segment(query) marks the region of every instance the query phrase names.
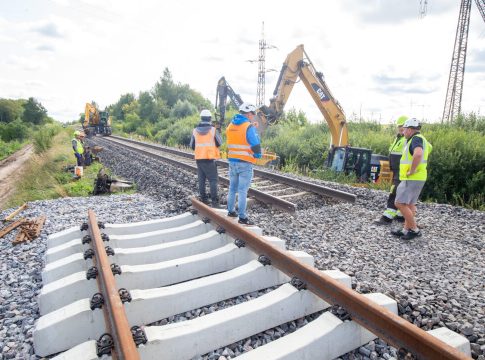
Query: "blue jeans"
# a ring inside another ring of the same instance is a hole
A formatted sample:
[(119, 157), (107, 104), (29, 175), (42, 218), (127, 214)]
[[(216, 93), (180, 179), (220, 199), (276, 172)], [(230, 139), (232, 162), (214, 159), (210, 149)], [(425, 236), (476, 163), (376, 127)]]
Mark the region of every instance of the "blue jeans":
[(228, 211), (231, 212), (235, 211), (236, 192), (238, 195), (238, 210), (239, 218), (243, 219), (247, 218), (246, 209), (248, 188), (249, 189), (253, 175), (253, 164), (248, 162), (229, 162), (229, 173), (230, 183), (227, 203)]

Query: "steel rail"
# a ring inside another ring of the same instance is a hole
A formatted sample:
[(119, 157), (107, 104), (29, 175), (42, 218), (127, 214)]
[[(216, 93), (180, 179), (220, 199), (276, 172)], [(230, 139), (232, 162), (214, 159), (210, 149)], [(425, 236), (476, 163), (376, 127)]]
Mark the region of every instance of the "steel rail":
[[(295, 212), (297, 208), (295, 204), (285, 200), (252, 188), (249, 188), (248, 193), (250, 195), (264, 203), (272, 205), (280, 209), (293, 213)], [(148, 156), (157, 158), (174, 165), (196, 173), (197, 173), (197, 169), (196, 165), (194, 165), (178, 161), (159, 154), (154, 153), (137, 147), (131, 147)], [(220, 182), (229, 187), (230, 180), (222, 175), (217, 175)], [(146, 146), (145, 143), (137, 143), (136, 145)], [(155, 147), (152, 149), (160, 151), (160, 149)], [(113, 142), (118, 143), (116, 140)]]
[(100, 289), (107, 305), (103, 307), (107, 310), (108, 317), (107, 321), (110, 334), (113, 338), (114, 342), (114, 350), (118, 359), (125, 360), (139, 360), (140, 358), (132, 335), (123, 304), (120, 298), (116, 284), (101, 236), (96, 216), (93, 210), (88, 209), (88, 227), (91, 237), (99, 274), (97, 278), (100, 280)]
[(207, 217), (214, 223), (224, 228), (226, 232), (235, 238), (243, 240), (247, 246), (257, 253), (264, 255), (270, 259), (272, 265), (291, 277), (296, 277), (305, 283), (308, 289), (328, 303), (340, 305), (351, 315), (352, 319), (379, 337), (398, 348), (402, 348), (416, 355), (421, 359), (431, 360), (440, 359), (471, 359), (464, 354), (402, 318), (358, 293), (346, 287), (317, 269), (301, 262), (295, 257), (267, 242), (260, 236), (233, 222), (225, 216), (221, 215), (195, 198), (190, 199), (194, 207), (201, 215)]
[[(254, 174), (264, 178), (266, 178), (298, 188), (324, 196), (336, 198), (340, 200), (352, 203), (355, 203), (356, 199), (356, 195), (342, 191), (333, 189), (320, 185), (311, 183), (301, 180), (287, 177), (283, 175), (268, 172), (260, 169), (254, 168)], [(160, 145), (152, 144), (116, 136), (110, 136), (113, 138), (137, 144), (141, 144), (148, 147), (165, 151), (183, 157), (190, 159), (194, 159), (194, 154), (180, 150), (170, 148)], [(228, 167), (228, 161), (218, 160), (217, 163), (225, 167)]]

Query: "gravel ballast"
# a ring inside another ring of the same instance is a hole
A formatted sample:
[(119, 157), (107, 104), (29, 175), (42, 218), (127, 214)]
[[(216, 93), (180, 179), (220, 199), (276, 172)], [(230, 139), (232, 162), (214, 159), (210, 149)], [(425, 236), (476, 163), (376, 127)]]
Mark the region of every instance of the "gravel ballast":
[[(403, 241), (390, 235), (390, 228), (372, 224), (383, 210), (387, 196), (385, 192), (330, 183), (303, 178), (307, 180), (359, 195), (356, 204), (322, 200), (319, 196), (308, 196), (298, 202), (300, 209), (295, 216), (255, 204), (249, 210), (249, 217), (269, 235), (277, 236), (286, 241), (289, 249), (306, 251), (315, 257), (316, 266), (321, 269), (339, 269), (352, 277), (352, 285), (359, 293), (382, 292), (397, 300), (400, 315), (426, 330), (444, 326), (467, 337), (471, 341), (472, 355), (475, 359), (485, 360), (485, 213), (442, 204), (422, 203), (418, 205), (418, 222), (422, 228), (423, 236), (408, 242)], [(31, 202), (21, 216), (34, 217), (44, 214), (48, 217), (40, 239), (16, 246), (11, 246), (12, 232), (0, 241), (0, 359), (38, 359), (33, 353), (32, 336), (34, 322), (39, 317), (36, 296), (41, 290), (41, 274), (47, 236), (51, 234), (86, 221), (88, 208), (92, 208), (104, 223), (125, 223), (172, 216), (186, 211), (190, 204), (189, 197), (196, 193), (197, 185), (196, 175), (132, 152), (99, 138), (95, 141), (104, 148), (101, 157), (102, 162), (116, 174), (126, 179), (135, 181), (141, 194), (72, 198)], [(389, 348), (379, 339), (343, 357), (348, 359), (368, 358), (387, 359), (395, 355), (395, 350)], [(234, 347), (207, 354), (204, 358), (231, 357)], [(242, 347), (254, 347), (255, 343), (244, 341)], [(6, 209), (0, 214), (3, 218), (14, 209)]]

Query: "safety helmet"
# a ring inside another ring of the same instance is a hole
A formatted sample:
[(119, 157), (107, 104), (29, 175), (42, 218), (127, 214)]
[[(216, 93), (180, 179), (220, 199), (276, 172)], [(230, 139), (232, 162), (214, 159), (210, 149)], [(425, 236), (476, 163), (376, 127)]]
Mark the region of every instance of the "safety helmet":
[(256, 112), (256, 107), (253, 105), (249, 103), (244, 103), (239, 107), (239, 111), (243, 113), (247, 113), (251, 112), (255, 114)]
[(403, 128), (418, 128), (418, 130), (421, 126), (420, 122), (415, 118), (410, 118), (406, 120), (403, 125)]
[(403, 126), (405, 122), (408, 118), (409, 117), (402, 115), (404, 116), (400, 116), (396, 121), (396, 125), (399, 126)]
[(211, 112), (209, 110), (205, 109), (203, 109), (200, 114), (200, 115), (201, 118), (206, 117), (210, 117), (208, 118), (212, 117)]
[(74, 132), (74, 136), (80, 136), (81, 134), (81, 132), (77, 130), (75, 131)]

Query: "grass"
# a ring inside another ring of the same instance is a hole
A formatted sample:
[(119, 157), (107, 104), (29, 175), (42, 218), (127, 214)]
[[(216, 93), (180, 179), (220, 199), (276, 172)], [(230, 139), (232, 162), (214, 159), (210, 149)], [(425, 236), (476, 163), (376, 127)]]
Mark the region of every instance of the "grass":
[[(78, 180), (73, 179), (73, 173), (64, 170), (67, 166), (75, 164), (75, 159), (72, 153), (71, 144), (71, 137), (69, 131), (62, 131), (53, 137), (51, 147), (39, 154), (33, 154), (26, 165), (21, 179), (18, 181), (15, 192), (7, 202), (7, 207), (13, 207), (18, 206), (25, 202), (37, 200), (53, 199), (63, 197), (71, 197), (88, 196), (92, 194), (95, 179), (98, 172), (102, 167), (101, 163), (94, 162), (90, 167), (85, 167), (83, 177)], [(136, 190), (129, 190), (124, 193), (134, 193)], [(109, 170), (105, 171), (109, 174)]]
[(0, 139), (0, 160), (1, 160), (5, 158), (19, 150), (26, 144), (26, 142), (16, 141), (5, 142)]

